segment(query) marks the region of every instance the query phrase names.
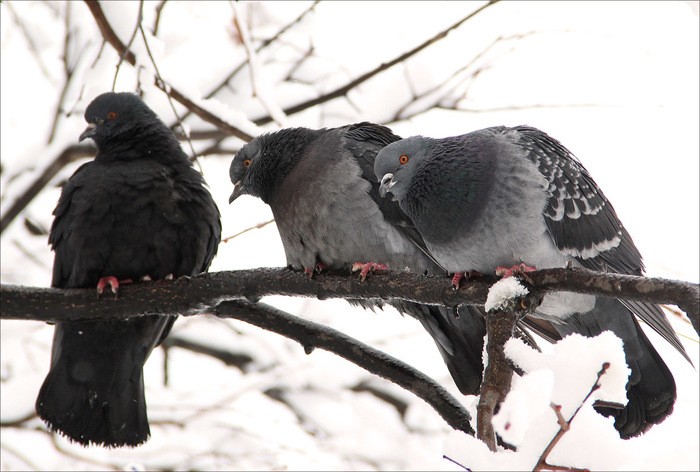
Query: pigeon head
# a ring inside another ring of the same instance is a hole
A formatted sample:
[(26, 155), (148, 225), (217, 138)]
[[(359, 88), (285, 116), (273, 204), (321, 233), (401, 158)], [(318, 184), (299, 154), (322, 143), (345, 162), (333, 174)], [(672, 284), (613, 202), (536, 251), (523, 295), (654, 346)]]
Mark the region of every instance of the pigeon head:
[(240, 196), (246, 194), (262, 199), (265, 203), (269, 203), (270, 198), (301, 157), (308, 144), (322, 134), (320, 130), (313, 130), (306, 128), (288, 128), (271, 133), (264, 134), (257, 137), (241, 148), (232, 161), (229, 172), (231, 181), (234, 185), (234, 189), (228, 203), (231, 203)]
[(133, 137), (135, 130), (144, 130), (144, 125), (155, 124), (166, 127), (157, 116), (137, 95), (130, 93), (121, 93), (110, 92), (100, 95), (92, 101), (85, 111), (85, 119), (89, 124), (78, 140), (82, 141), (87, 138), (92, 138), (99, 149), (105, 147), (111, 140)]
[(252, 176), (254, 173), (254, 164), (258, 165), (258, 162), (261, 158), (261, 146), (260, 142), (261, 138), (256, 138), (241, 148), (232, 161), (229, 171), (231, 181), (234, 185), (234, 189), (228, 203), (231, 203), (242, 194), (249, 194), (258, 197), (255, 187), (252, 183)]
[(393, 200), (400, 200), (407, 195), (412, 180), (417, 171), (428, 159), (431, 155), (430, 140), (420, 136), (415, 136), (392, 143), (385, 147), (377, 154), (374, 165), (374, 171), (377, 178), (380, 182), (380, 194), (385, 197), (387, 196)]

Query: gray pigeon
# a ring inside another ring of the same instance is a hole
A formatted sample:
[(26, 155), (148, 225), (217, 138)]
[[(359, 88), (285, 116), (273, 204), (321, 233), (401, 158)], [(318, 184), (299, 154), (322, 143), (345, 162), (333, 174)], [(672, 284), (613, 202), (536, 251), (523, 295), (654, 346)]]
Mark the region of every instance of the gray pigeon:
[[(379, 183), (373, 173), (374, 157), (383, 146), (400, 139), (385, 127), (368, 122), (329, 129), (290, 128), (259, 136), (241, 149), (232, 161), (230, 174), (234, 187), (230, 202), (244, 194), (258, 197), (271, 206), (290, 267), (310, 273), (322, 266), (330, 270), (350, 270), (355, 263), (382, 263), (391, 269), (408, 270), (418, 273), (446, 273), (443, 269), (418, 248), (424, 243), (411, 241), (419, 237), (397, 204), (379, 196)], [(434, 339), (460, 391), (465, 394), (475, 394), (479, 390), (483, 368), (481, 357), (485, 329), (483, 313), (474, 307), (463, 307), (458, 319), (451, 309), (392, 300), (391, 304), (401, 311), (417, 318)], [(355, 303), (367, 307), (381, 306), (382, 301), (367, 302), (356, 299)]]
[[(375, 174), (381, 182), (380, 192), (398, 203), (422, 238), (423, 248), (451, 273), (474, 271), (492, 274), (496, 268), (526, 264), (541, 268), (564, 267), (569, 259), (577, 266), (605, 272), (641, 275), (644, 267), (641, 256), (611, 205), (585, 169), (571, 153), (557, 141), (541, 131), (531, 127), (493, 127), (460, 136), (438, 139), (415, 136), (388, 145), (375, 158)], [(609, 329), (623, 340), (627, 360), (632, 371), (627, 385), (629, 402), (624, 409), (597, 408), (602, 414), (615, 417), (615, 426), (623, 439), (637, 436), (672, 413), (676, 392), (673, 376), (638, 324), (635, 314), (660, 334), (690, 361), (663, 312), (656, 305), (569, 293), (548, 294), (535, 315), (540, 321), (529, 326), (549, 338), (556, 339), (570, 333), (594, 336)]]

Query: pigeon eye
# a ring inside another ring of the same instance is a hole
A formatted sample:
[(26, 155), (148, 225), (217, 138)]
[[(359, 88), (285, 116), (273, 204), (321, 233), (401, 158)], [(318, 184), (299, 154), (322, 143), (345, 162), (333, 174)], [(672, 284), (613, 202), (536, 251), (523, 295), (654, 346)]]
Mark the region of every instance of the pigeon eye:
[(117, 113), (115, 112), (109, 112), (107, 116), (108, 119), (113, 119), (117, 117)]
[(243, 161), (243, 164), (244, 168), (248, 168), (250, 166), (251, 162), (251, 160), (249, 159), (247, 159)]
[(406, 155), (402, 155), (399, 157), (399, 161), (401, 165), (405, 164), (409, 161), (409, 157)]

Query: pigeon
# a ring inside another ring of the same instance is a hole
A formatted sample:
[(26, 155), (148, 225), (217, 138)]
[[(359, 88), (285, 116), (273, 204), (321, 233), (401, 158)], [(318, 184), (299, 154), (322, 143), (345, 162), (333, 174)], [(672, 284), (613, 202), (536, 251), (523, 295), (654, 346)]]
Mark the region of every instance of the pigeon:
[[(407, 222), (398, 204), (379, 197), (379, 182), (373, 173), (374, 157), (383, 146), (400, 139), (385, 126), (364, 122), (330, 129), (288, 128), (259, 136), (241, 148), (231, 163), (230, 175), (234, 188), (230, 202), (245, 194), (259, 198), (271, 207), (290, 268), (311, 274), (320, 269), (350, 271), (354, 267), (364, 269), (380, 267), (417, 273), (445, 273), (444, 269), (421, 250), (411, 238), (421, 238)], [(476, 394), (480, 386), (483, 367), (481, 358), (485, 328), (483, 312), (474, 307), (464, 307), (457, 317), (452, 309), (391, 300), (390, 304), (400, 311), (418, 319), (433, 338), (458, 388), (465, 394)], [(381, 307), (384, 301), (350, 301), (367, 308)]]
[[(538, 268), (564, 267), (570, 261), (576, 266), (604, 272), (642, 276), (644, 268), (641, 256), (610, 203), (582, 165), (562, 144), (536, 128), (518, 126), (488, 128), (459, 136), (437, 139), (415, 136), (390, 144), (377, 153), (374, 170), (383, 196), (398, 203), (422, 238), (423, 248), (451, 273), (473, 271), (488, 275), (499, 268), (534, 266)], [(690, 361), (667, 319), (657, 305), (564, 292), (546, 295), (528, 326), (554, 341), (571, 332), (593, 337), (608, 329), (623, 340), (626, 357), (631, 371), (627, 387), (628, 405), (623, 409), (597, 406), (599, 413), (615, 418), (615, 427), (624, 439), (639, 435), (662, 421), (672, 412), (677, 390), (673, 376), (640, 327), (635, 315), (652, 327)]]
[[(96, 157), (79, 168), (63, 186), (48, 240), (55, 252), (52, 286), (62, 288), (97, 288), (99, 294), (107, 288), (116, 294), (122, 282), (189, 276), (206, 271), (217, 251), (221, 235), (220, 215), (200, 173), (194, 169), (173, 133), (139, 97), (133, 94), (109, 92), (96, 97), (84, 112), (88, 126), (79, 139), (92, 138), (97, 147)], [(35, 410), (51, 429), (80, 444), (110, 447), (137, 446), (146, 441), (150, 434), (144, 392), (143, 366), (151, 352), (168, 334), (176, 317), (148, 315), (131, 318), (126, 321), (112, 320), (56, 322), (50, 370), (40, 390)]]

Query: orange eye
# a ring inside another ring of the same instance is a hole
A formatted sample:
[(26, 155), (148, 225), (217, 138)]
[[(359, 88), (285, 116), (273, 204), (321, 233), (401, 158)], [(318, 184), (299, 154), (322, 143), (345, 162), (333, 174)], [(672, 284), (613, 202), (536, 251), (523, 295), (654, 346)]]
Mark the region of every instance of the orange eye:
[(409, 161), (409, 157), (406, 155), (402, 155), (399, 157), (399, 161), (401, 165), (405, 164)]
[(249, 159), (245, 159), (247, 160), (244, 160), (243, 164), (244, 168), (248, 168), (250, 166), (251, 162), (251, 160)]
[(107, 116), (109, 120), (110, 119), (113, 119), (117, 117), (117, 113), (115, 112), (109, 112)]

